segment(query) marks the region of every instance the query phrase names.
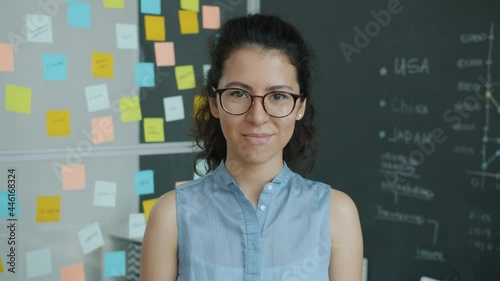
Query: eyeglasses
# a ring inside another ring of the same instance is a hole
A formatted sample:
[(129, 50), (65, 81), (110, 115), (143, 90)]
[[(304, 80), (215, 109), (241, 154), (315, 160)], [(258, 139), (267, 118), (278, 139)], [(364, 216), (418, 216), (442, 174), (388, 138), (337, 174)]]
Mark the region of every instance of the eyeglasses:
[(219, 94), (219, 100), (222, 107), (228, 114), (235, 115), (242, 115), (249, 111), (253, 104), (255, 98), (260, 98), (262, 101), (262, 105), (267, 114), (276, 118), (283, 118), (291, 114), (295, 107), (297, 99), (302, 97), (302, 95), (289, 93), (282, 91), (274, 91), (261, 96), (252, 95), (243, 89), (235, 88), (216, 89), (212, 86), (213, 92)]

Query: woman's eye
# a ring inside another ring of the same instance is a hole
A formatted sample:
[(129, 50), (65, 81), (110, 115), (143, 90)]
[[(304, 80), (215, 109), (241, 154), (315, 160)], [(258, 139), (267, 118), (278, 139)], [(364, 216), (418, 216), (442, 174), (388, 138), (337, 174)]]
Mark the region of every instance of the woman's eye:
[(272, 99), (278, 101), (286, 98), (286, 95), (282, 93), (273, 93), (272, 95)]
[(231, 91), (231, 96), (232, 96), (236, 98), (241, 98), (246, 97), (246, 93), (242, 91), (233, 91), (232, 93)]

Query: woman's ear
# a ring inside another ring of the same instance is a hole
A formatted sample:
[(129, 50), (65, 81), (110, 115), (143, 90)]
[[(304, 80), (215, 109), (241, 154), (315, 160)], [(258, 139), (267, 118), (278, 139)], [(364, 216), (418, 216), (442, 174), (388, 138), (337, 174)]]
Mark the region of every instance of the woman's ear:
[(212, 114), (215, 118), (219, 118), (219, 113), (216, 98), (212, 97), (209, 97), (209, 102), (210, 110)]
[(305, 97), (300, 103), (298, 111), (296, 116), (296, 120), (298, 121), (302, 119), (305, 113), (306, 103), (307, 99)]

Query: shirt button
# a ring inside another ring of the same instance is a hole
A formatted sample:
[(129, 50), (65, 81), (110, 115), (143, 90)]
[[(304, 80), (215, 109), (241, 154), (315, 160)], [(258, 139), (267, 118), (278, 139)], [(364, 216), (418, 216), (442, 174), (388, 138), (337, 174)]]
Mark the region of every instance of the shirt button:
[(262, 211), (263, 211), (267, 208), (263, 205), (262, 205), (258, 208)]
[(270, 192), (271, 191), (273, 187), (272, 185), (268, 185), (267, 188)]

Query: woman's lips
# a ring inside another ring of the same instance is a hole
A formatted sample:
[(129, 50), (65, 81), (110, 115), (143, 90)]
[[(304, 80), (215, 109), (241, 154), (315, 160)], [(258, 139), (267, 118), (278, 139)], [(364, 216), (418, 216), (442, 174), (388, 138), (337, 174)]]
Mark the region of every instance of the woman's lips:
[(256, 145), (261, 145), (265, 144), (271, 139), (272, 135), (268, 134), (243, 134), (244, 138), (250, 143)]

